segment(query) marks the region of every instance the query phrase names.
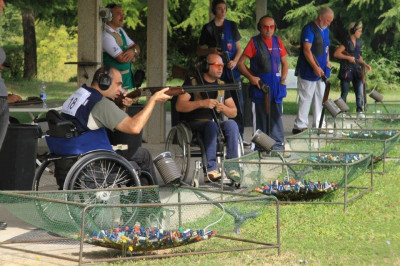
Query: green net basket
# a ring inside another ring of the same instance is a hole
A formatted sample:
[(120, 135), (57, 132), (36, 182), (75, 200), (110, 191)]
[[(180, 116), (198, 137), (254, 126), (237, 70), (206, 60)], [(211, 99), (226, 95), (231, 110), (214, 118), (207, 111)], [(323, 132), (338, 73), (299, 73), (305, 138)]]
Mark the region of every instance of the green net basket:
[(328, 151), (351, 152), (372, 153), (374, 160), (377, 161), (383, 159), (388, 152), (392, 150), (399, 141), (400, 135), (396, 130), (381, 130), (359, 129), (345, 129), (341, 128), (331, 129), (321, 129), (312, 128), (298, 134), (286, 137), (286, 139), (289, 145), (292, 150)]
[[(162, 249), (173, 248), (206, 240), (218, 235), (240, 233), (246, 237), (246, 223), (255, 218), (270, 205), (277, 204), (277, 198), (263, 195), (244, 195), (184, 187), (163, 187), (153, 186), (127, 189), (113, 189), (70, 191), (53, 191), (39, 192), (17, 191), (0, 191), (0, 201), (9, 211), (20, 219), (33, 225), (60, 236), (83, 241), (87, 243), (110, 248), (120, 249), (126, 252), (137, 252)], [(258, 237), (249, 235), (249, 238)]]
[(326, 119), (326, 127), (329, 128), (363, 129), (376, 130), (400, 129), (400, 114), (386, 114), (382, 113), (366, 114), (362, 116), (355, 113), (345, 113), (347, 114), (342, 114), (335, 118), (328, 116)]
[(368, 113), (395, 114), (400, 114), (400, 101), (385, 101), (381, 102), (373, 102), (367, 105), (367, 109)]
[[(281, 200), (303, 200), (319, 198), (330, 192), (349, 184), (366, 171), (371, 162), (371, 153), (363, 153), (329, 152), (303, 151), (290, 151), (290, 153), (282, 151), (274, 151), (269, 154), (265, 154), (257, 152), (253, 152), (242, 157), (233, 159), (225, 160), (224, 165), (227, 173), (235, 172), (240, 173), (236, 176), (229, 176), (242, 186), (247, 187), (252, 191), (259, 188), (259, 192), (269, 193)], [(274, 186), (268, 191), (264, 190), (265, 186)]]

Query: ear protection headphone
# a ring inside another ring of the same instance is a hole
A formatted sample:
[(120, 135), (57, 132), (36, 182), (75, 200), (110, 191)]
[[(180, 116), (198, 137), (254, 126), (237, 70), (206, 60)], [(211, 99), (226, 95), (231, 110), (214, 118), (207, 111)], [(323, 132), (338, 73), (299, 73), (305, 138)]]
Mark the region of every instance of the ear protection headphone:
[[(261, 21), (265, 18), (269, 18), (273, 19), (272, 17), (268, 15), (263, 15), (265, 16), (262, 16), (259, 20), (257, 24), (257, 29), (260, 33), (261, 31), (261, 26), (262, 28), (261, 24)], [(275, 31), (277, 30), (277, 25), (274, 19)]]
[(360, 22), (356, 22), (354, 26), (350, 29), (350, 34), (355, 34), (356, 30), (357, 32), (357, 27), (359, 26)]
[(209, 64), (207, 60), (205, 59), (206, 60), (202, 61), (201, 67), (201, 71), (204, 73), (208, 73), (209, 71)]
[(112, 14), (112, 9), (117, 6), (120, 6), (114, 3), (110, 3), (106, 5), (106, 9), (109, 11), (107, 11), (107, 15), (106, 17), (107, 21), (111, 21), (113, 17)]
[(105, 65), (103, 68), (103, 70), (99, 75), (97, 82), (98, 80), (98, 85), (101, 90), (107, 90), (110, 86), (112, 82), (112, 79), (110, 75), (109, 76), (110, 68), (110, 67)]
[(227, 6), (225, 1), (223, 0), (214, 0), (212, 3), (212, 12), (215, 16), (216, 14), (216, 6), (219, 4), (223, 4), (221, 3), (225, 4), (226, 8), (227, 11)]

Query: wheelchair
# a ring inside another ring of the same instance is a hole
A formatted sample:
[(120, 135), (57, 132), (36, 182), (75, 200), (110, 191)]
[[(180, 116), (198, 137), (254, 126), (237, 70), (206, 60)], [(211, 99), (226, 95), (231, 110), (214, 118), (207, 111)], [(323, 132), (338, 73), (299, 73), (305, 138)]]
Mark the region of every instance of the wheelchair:
[[(207, 175), (207, 160), (205, 151), (205, 147), (199, 132), (193, 133), (188, 124), (182, 121), (178, 121), (170, 130), (167, 136), (165, 147), (165, 151), (169, 151), (180, 171), (182, 176), (182, 180), (186, 183), (199, 188), (198, 172), (201, 168), (205, 178)], [(217, 141), (217, 165), (221, 166), (222, 161), (226, 155), (226, 145), (220, 141)], [(171, 104), (171, 113), (173, 117), (172, 122), (174, 125), (174, 120), (179, 120), (179, 114), (175, 109), (176, 97), (173, 97)], [(238, 156), (240, 157), (244, 155), (244, 148), (242, 139), (239, 134), (238, 149)], [(190, 175), (191, 171), (191, 160), (194, 156), (202, 159), (196, 162), (195, 168), (193, 172), (193, 176)], [(237, 188), (241, 185), (228, 178), (224, 184), (235, 185)], [(218, 170), (222, 172), (222, 168)]]
[[(108, 139), (106, 130), (103, 128), (86, 132), (80, 135), (72, 121), (64, 120), (57, 111), (51, 110), (45, 115), (49, 128), (45, 137), (50, 153), (42, 158), (42, 163), (37, 169), (33, 180), (32, 191), (74, 190), (78, 193), (68, 193), (67, 201), (88, 204), (114, 204), (159, 203), (159, 197), (155, 189), (144, 195), (141, 189), (131, 190), (123, 189), (130, 187), (140, 187), (144, 183), (140, 180), (146, 180), (145, 185), (154, 185), (153, 178), (150, 173), (141, 170), (134, 162), (130, 162), (113, 150)], [(118, 210), (109, 208), (89, 209), (87, 218), (94, 224), (102, 224), (105, 216), (110, 216), (119, 218), (117, 223), (126, 224), (133, 223), (148, 216), (146, 210), (133, 207), (122, 207)], [(46, 211), (52, 209), (52, 202), (38, 202), (36, 206), (44, 218), (50, 222), (54, 220), (59, 214), (53, 211)], [(81, 213), (76, 210), (73, 205), (67, 205), (68, 215), (79, 224)], [(120, 189), (120, 193), (112, 192)]]
[(50, 151), (50, 153), (42, 158), (42, 162), (36, 171), (33, 181), (32, 190), (38, 191), (47, 190), (75, 190), (94, 189), (115, 188), (137, 186), (141, 186), (140, 176), (146, 176), (152, 179), (151, 174), (141, 170), (137, 167), (113, 150), (108, 140), (106, 130), (103, 128), (97, 130), (89, 131), (79, 135), (73, 123), (62, 118), (58, 112), (51, 110), (45, 116), (49, 126), (48, 134), (45, 138)]

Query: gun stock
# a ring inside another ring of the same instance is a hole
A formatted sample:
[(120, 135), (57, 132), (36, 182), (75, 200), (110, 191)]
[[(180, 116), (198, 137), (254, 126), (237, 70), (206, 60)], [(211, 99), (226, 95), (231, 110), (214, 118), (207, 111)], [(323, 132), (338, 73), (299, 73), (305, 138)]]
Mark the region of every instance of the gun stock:
[(270, 103), (269, 99), (270, 91), (270, 87), (266, 85), (263, 81), (259, 80), (259, 83), (258, 81), (261, 90), (265, 93), (265, 111), (268, 116), (270, 112), (269, 102)]
[(126, 95), (120, 94), (114, 101), (117, 106), (121, 108), (123, 107), (123, 99), (126, 97), (133, 99), (139, 97), (141, 95), (142, 91), (141, 89), (137, 89), (130, 92)]

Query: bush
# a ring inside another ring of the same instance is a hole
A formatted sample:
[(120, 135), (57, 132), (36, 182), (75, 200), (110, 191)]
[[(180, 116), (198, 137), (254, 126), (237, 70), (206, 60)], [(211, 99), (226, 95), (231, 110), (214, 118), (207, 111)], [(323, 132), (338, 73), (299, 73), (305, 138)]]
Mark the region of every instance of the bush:
[(3, 46), (3, 48), (7, 55), (6, 62), (11, 64), (11, 66), (7, 72), (7, 70), (3, 72), (3, 78), (8, 79), (18, 80), (22, 78), (23, 74), (24, 58), (23, 46), (22, 45), (14, 44), (7, 44)]

